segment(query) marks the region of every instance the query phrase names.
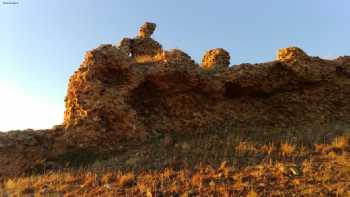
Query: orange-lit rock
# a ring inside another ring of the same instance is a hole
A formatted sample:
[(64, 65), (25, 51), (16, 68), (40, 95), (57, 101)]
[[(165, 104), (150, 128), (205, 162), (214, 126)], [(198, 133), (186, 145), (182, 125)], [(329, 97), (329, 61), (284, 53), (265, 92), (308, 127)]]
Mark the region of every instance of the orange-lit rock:
[(303, 60), (308, 61), (306, 60), (310, 59), (308, 55), (301, 49), (297, 47), (289, 47), (287, 48), (283, 48), (278, 50), (277, 56), (277, 60), (282, 61), (292, 61)]
[(202, 62), (202, 66), (203, 68), (208, 70), (220, 68), (226, 68), (229, 66), (230, 62), (230, 57), (229, 53), (225, 50), (221, 48), (215, 48), (217, 49), (212, 49), (206, 52), (203, 57)]
[(178, 49), (174, 49), (170, 51), (164, 51), (156, 56), (155, 59), (155, 61), (159, 60), (158, 61), (170, 64), (177, 65), (181, 65), (193, 66), (197, 66), (194, 60), (192, 60), (190, 56), (184, 52)]
[(34, 172), (41, 172), (46, 164), (45, 163), (51, 159), (56, 158), (60, 150), (65, 153), (66, 149), (57, 150), (57, 148), (53, 148), (55, 143), (57, 144), (61, 143), (59, 137), (62, 133), (62, 132), (56, 129), (51, 130), (41, 130), (35, 131), (31, 130), (17, 131), (12, 131), (4, 133), (0, 133), (0, 179), (12, 176), (28, 175)]
[[(135, 45), (135, 40), (140, 38), (133, 38), (130, 43), (131, 55), (126, 54), (121, 46), (115, 47), (110, 45), (98, 48), (88, 52), (80, 69), (71, 77), (66, 102), (65, 124), (68, 129), (65, 135), (82, 147), (96, 147), (100, 149), (107, 147), (113, 147), (121, 141), (130, 140), (141, 141), (154, 132), (189, 132), (214, 126), (225, 126), (235, 128), (259, 128), (263, 130), (286, 129), (297, 127), (304, 128), (314, 125), (326, 125), (333, 124), (335, 120), (345, 122), (349, 121), (350, 111), (349, 103), (350, 90), (349, 85), (350, 78), (344, 74), (340, 74), (340, 69), (345, 73), (350, 61), (346, 60), (338, 61), (325, 60), (308, 56), (298, 48), (289, 48), (280, 50), (280, 60), (261, 64), (243, 64), (228, 68), (230, 55), (224, 49), (214, 49), (204, 55), (202, 67), (197, 64), (185, 53), (179, 50), (165, 51), (156, 54), (152, 45)], [(145, 51), (144, 54), (155, 55), (146, 62), (139, 63), (134, 51)], [(207, 68), (214, 67), (221, 68), (215, 72), (206, 72)], [(288, 61), (294, 58), (303, 61)]]
[(153, 23), (146, 22), (140, 29), (139, 31), (139, 35), (134, 38), (123, 38), (121, 42), (119, 43), (118, 48), (119, 49), (136, 59), (141, 58), (148, 57), (152, 58), (158, 54), (162, 53), (162, 46), (156, 41), (151, 38), (151, 36), (153, 33), (156, 27), (157, 26)]
[(154, 23), (149, 22), (145, 22), (141, 27), (139, 31), (139, 32), (138, 36), (142, 38), (150, 38), (151, 36), (154, 32), (156, 28), (156, 24)]

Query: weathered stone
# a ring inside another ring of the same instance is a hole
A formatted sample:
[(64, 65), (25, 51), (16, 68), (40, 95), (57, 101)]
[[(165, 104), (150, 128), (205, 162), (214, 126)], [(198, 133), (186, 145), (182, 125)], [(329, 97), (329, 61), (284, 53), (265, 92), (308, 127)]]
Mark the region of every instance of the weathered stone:
[(5, 133), (0, 133), (0, 142), (3, 146), (0, 149), (0, 178), (7, 177), (23, 175), (39, 169), (39, 166), (43, 166), (46, 159), (54, 156), (56, 152), (49, 148), (53, 143), (55, 135), (49, 130), (43, 131), (39, 131), (28, 130), (24, 131), (12, 131)]
[(132, 41), (132, 39), (128, 38), (123, 38), (120, 42), (118, 46), (118, 49), (128, 55), (128, 56), (131, 55)]
[(156, 24), (155, 23), (147, 22), (145, 23), (144, 23), (141, 27), (139, 31), (139, 37), (142, 38), (150, 38), (153, 33), (154, 32), (156, 28)]
[[(331, 123), (334, 116), (345, 120), (350, 113), (350, 108), (345, 105), (349, 93), (346, 82), (337, 80), (338, 74), (336, 69), (348, 64), (348, 60), (334, 61), (308, 58), (302, 51), (295, 48), (281, 53), (281, 59), (289, 58), (304, 58), (302, 62), (295, 64), (288, 61), (278, 61), (253, 65), (249, 64), (239, 65), (229, 69), (221, 69), (214, 74), (203, 73), (187, 54), (179, 50), (163, 51), (155, 55), (154, 48), (135, 44), (135, 40), (142, 43), (145, 39), (136, 38), (131, 41), (131, 53), (138, 51), (146, 51), (145, 53), (137, 52), (137, 54), (152, 54), (156, 56), (146, 64), (137, 63), (135, 55), (129, 56), (122, 52), (121, 47), (103, 46), (88, 53), (81, 67), (70, 79), (66, 104), (65, 126), (69, 129), (68, 139), (76, 140), (83, 147), (91, 147), (114, 146), (124, 139), (142, 139), (153, 131), (189, 132), (197, 129), (206, 128), (211, 125), (253, 125), (260, 128), (286, 128), (298, 125), (322, 123), (326, 124)], [(224, 68), (229, 66), (229, 53), (222, 49), (213, 49), (208, 52), (203, 59), (203, 64), (208, 68)], [(335, 106), (339, 102), (344, 103), (342, 108)], [(282, 111), (277, 109), (287, 109)]]
[(147, 59), (151, 59), (155, 56), (161, 53), (162, 53), (162, 46), (156, 41), (151, 38), (151, 36), (156, 28), (156, 24), (147, 22), (140, 28), (139, 33), (139, 35), (134, 38), (123, 38), (121, 42), (118, 44), (117, 48), (124, 53), (128, 54), (126, 55), (131, 55), (136, 61), (140, 62), (140, 60), (147, 58)]
[(10, 141), (3, 141), (5, 140), (1, 141), (0, 139), (0, 149), (3, 148), (8, 148), (14, 146), (15, 143), (13, 143)]
[(176, 65), (181, 65), (181, 64), (189, 66), (196, 66), (194, 60), (192, 60), (190, 56), (184, 52), (178, 49), (174, 49), (170, 51), (164, 51), (156, 56), (155, 59), (169, 64)]
[(156, 41), (151, 38), (134, 38), (132, 41), (131, 50), (131, 54), (136, 60), (137, 62), (137, 58), (147, 57), (153, 57), (162, 52), (162, 46)]
[(10, 139), (13, 139), (13, 141), (19, 142), (19, 143), (30, 146), (37, 145), (38, 143), (38, 142), (34, 136), (31, 132), (25, 131), (11, 131), (13, 132), (9, 132), (8, 137), (9, 135)]
[(220, 68), (226, 68), (229, 66), (230, 62), (230, 57), (229, 53), (225, 50), (221, 48), (215, 48), (217, 49), (212, 49), (206, 52), (202, 60), (202, 65), (201, 65), (204, 69), (208, 70)]
[(278, 50), (277, 56), (277, 60), (282, 61), (290, 62), (291, 61), (295, 61), (299, 60), (306, 61), (310, 59), (308, 55), (301, 49), (297, 47), (289, 47), (287, 48), (283, 48)]

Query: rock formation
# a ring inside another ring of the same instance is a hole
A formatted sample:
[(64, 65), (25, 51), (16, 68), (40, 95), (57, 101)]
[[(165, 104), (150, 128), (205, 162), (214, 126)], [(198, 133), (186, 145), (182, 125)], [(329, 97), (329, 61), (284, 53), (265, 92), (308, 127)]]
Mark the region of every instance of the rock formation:
[(150, 38), (153, 33), (154, 32), (156, 28), (156, 24), (155, 23), (147, 22), (145, 23), (141, 26), (141, 27), (139, 31), (139, 35), (137, 35), (141, 38)]
[(225, 50), (221, 48), (215, 48), (217, 49), (212, 49), (206, 52), (202, 60), (202, 66), (203, 68), (208, 70), (221, 68), (225, 68), (229, 67), (230, 61), (230, 57), (229, 53)]
[(297, 61), (306, 61), (310, 59), (310, 57), (301, 49), (297, 47), (290, 47), (286, 48), (283, 48), (278, 50), (277, 56), (277, 60), (286, 62)]
[[(86, 53), (85, 58), (80, 67), (70, 78), (67, 92), (65, 118), (62, 128), (38, 132), (15, 133), (26, 137), (11, 137), (12, 133), (0, 135), (0, 176), (15, 175), (30, 171), (37, 165), (44, 166), (60, 154), (73, 149), (89, 149), (97, 152), (112, 151), (122, 142), (138, 143), (144, 141), (155, 132), (166, 133), (172, 132), (183, 133), (199, 130), (226, 127), (247, 130), (285, 130), (292, 129), (299, 132), (317, 126), (321, 128), (337, 124), (348, 125), (350, 118), (350, 57), (343, 57), (333, 60), (326, 60), (309, 56), (301, 50), (294, 47), (280, 50), (278, 54), (278, 60), (260, 64), (244, 64), (228, 67), (230, 56), (224, 49), (213, 49), (204, 55), (202, 67), (195, 63), (190, 56), (178, 49), (167, 51), (163, 50), (160, 44), (150, 37), (155, 29), (155, 25), (147, 22), (141, 29), (138, 37), (123, 39), (119, 46), (103, 45)], [(207, 68), (220, 67), (216, 72), (208, 72)], [(147, 61), (139, 61), (141, 56), (148, 56)], [(16, 161), (14, 166), (10, 161)]]
[[(197, 65), (186, 53), (179, 50), (165, 51), (160, 47), (155, 50), (152, 44), (148, 45), (144, 39), (149, 39), (155, 28), (150, 22), (142, 26), (138, 36), (118, 46), (106, 45), (88, 52), (81, 67), (70, 79), (66, 104), (65, 126), (71, 132), (65, 132), (68, 136), (83, 147), (93, 147), (114, 146), (122, 140), (131, 139), (143, 140), (153, 132), (189, 132), (200, 129), (204, 129), (214, 125), (231, 125), (235, 127), (252, 127), (270, 129), (284, 129), (294, 127), (308, 127), (314, 125), (327, 125), (339, 120), (346, 121), (350, 114), (350, 108), (347, 104), (350, 91), (348, 86), (349, 78), (338, 72), (341, 67), (344, 74), (348, 68), (348, 61), (331, 61), (309, 56), (299, 48), (293, 47), (279, 50), (277, 61), (257, 65), (246, 64), (229, 67), (230, 54), (222, 48), (209, 50), (204, 56), (202, 66)], [(137, 62), (139, 55), (146, 55), (150, 57), (147, 62)], [(122, 52), (126, 45), (129, 46), (131, 55)], [(206, 71), (215, 68), (220, 68), (217, 72), (211, 73)]]
[(139, 35), (134, 38), (123, 38), (118, 47), (118, 49), (119, 49), (125, 53), (132, 56), (135, 59), (149, 57), (153, 57), (162, 52), (162, 46), (156, 41), (151, 38), (151, 36), (156, 28), (156, 24), (147, 22), (140, 28), (139, 33)]

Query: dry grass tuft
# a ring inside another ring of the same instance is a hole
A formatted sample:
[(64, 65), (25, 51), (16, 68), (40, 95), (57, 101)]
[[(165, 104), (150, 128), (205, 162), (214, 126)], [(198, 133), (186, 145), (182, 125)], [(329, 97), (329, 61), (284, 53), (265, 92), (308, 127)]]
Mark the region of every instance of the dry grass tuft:
[(281, 152), (282, 156), (287, 157), (288, 157), (292, 156), (296, 149), (296, 146), (294, 144), (286, 143), (282, 143), (280, 148), (281, 150)]
[(337, 148), (344, 150), (348, 148), (349, 146), (349, 137), (347, 136), (341, 136), (337, 137), (333, 140), (332, 145)]
[(136, 182), (136, 180), (135, 175), (131, 172), (128, 173), (123, 175), (119, 176), (117, 180), (117, 185), (121, 187), (129, 187), (133, 186)]

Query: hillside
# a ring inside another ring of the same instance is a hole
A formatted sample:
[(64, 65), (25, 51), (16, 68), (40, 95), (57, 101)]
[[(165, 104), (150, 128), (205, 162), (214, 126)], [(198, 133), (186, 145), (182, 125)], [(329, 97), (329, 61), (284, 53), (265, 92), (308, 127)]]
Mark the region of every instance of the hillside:
[(178, 49), (167, 51), (151, 37), (156, 28), (155, 23), (145, 23), (135, 38), (125, 38), (117, 45), (102, 45), (86, 53), (84, 60), (78, 69), (70, 78), (67, 92), (65, 118), (63, 123), (47, 130), (12, 131), (7, 133), (0, 133), (0, 179), (2, 183), (0, 194), (12, 196), (192, 196), (294, 196), (350, 196), (349, 130), (350, 124), (350, 56), (345, 56), (330, 60), (310, 56), (298, 47), (280, 48), (274, 61), (258, 64), (230, 65), (231, 54), (221, 48), (211, 49), (204, 54), (202, 63), (198, 64), (186, 53)]

